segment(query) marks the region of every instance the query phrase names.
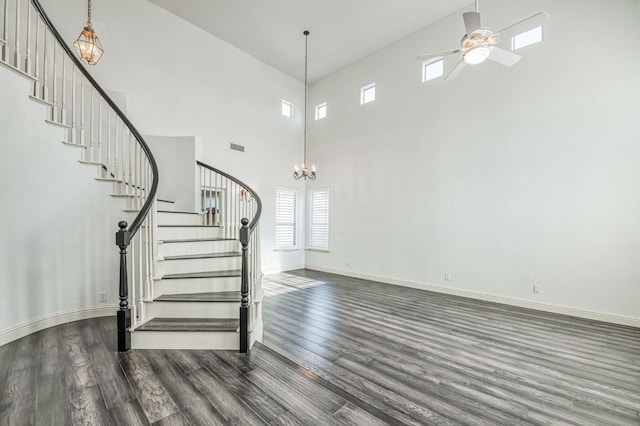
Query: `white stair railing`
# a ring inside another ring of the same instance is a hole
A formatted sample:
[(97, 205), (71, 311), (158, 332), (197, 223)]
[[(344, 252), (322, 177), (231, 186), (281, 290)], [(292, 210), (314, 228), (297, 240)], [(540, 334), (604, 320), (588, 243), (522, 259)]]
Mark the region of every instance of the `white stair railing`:
[[(130, 329), (144, 320), (143, 301), (152, 298), (151, 284), (155, 271), (156, 215), (155, 197), (158, 184), (158, 170), (151, 151), (140, 134), (124, 114), (88, 72), (54, 27), (38, 0), (1, 0), (2, 4), (0, 51), (0, 64), (33, 80), (31, 98), (50, 107), (48, 122), (66, 129), (64, 143), (81, 149), (81, 163), (97, 166), (97, 180), (114, 182), (114, 196), (125, 198), (127, 210), (139, 212), (130, 226), (125, 222), (120, 222), (116, 238), (121, 253), (118, 323), (118, 350), (128, 350), (130, 346)], [(130, 267), (126, 261), (127, 248), (131, 253)], [(129, 290), (131, 294), (131, 310), (129, 306)]]
[(252, 188), (233, 177), (204, 163), (197, 162), (200, 179), (200, 191), (202, 219), (202, 225), (221, 227), (224, 238), (238, 239), (243, 246), (240, 321), (240, 352), (247, 352), (250, 346), (249, 337), (254, 330), (257, 323), (259, 313), (255, 306), (256, 301), (261, 297), (261, 284), (262, 274), (261, 270), (259, 221), (262, 209), (262, 203), (258, 195)]

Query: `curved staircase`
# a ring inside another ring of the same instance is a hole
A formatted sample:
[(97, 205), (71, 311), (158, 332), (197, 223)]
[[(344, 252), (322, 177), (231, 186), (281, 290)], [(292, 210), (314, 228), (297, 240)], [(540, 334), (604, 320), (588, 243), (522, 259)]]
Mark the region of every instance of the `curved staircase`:
[(48, 107), (49, 111), (44, 118), (47, 123), (65, 129), (64, 146), (79, 150), (81, 164), (97, 167), (96, 180), (113, 184), (113, 196), (124, 200), (123, 211), (137, 214), (130, 225), (121, 220), (115, 243), (120, 249), (120, 268), (118, 324), (118, 348), (122, 352), (132, 348), (165, 349), (239, 349), (245, 353), (261, 335), (261, 285), (259, 231), (258, 223), (261, 211), (261, 202), (255, 191), (232, 176), (200, 162), (193, 164), (193, 172), (201, 176), (196, 188), (184, 189), (203, 193), (201, 210), (185, 212), (173, 211), (173, 202), (156, 199), (160, 171), (145, 140), (67, 46), (37, 0), (6, 0), (0, 12), (0, 65), (34, 82), (29, 98)]

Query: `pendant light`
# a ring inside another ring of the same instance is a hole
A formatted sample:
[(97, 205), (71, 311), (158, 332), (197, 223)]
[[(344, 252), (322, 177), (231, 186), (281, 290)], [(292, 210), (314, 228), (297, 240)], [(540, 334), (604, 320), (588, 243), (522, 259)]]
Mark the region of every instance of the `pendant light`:
[(293, 175), (294, 179), (298, 180), (302, 178), (312, 180), (316, 179), (315, 165), (313, 165), (310, 173), (307, 166), (307, 160), (306, 156), (307, 150), (307, 108), (308, 86), (308, 41), (309, 31), (305, 30), (303, 33), (305, 37), (305, 62), (304, 85), (305, 89), (304, 100), (304, 153), (302, 167), (301, 171), (296, 164)]
[(91, 19), (92, 5), (91, 0), (88, 0), (88, 19), (86, 25), (75, 42), (74, 45), (82, 61), (89, 65), (95, 65), (100, 59), (104, 51), (96, 33), (92, 27)]

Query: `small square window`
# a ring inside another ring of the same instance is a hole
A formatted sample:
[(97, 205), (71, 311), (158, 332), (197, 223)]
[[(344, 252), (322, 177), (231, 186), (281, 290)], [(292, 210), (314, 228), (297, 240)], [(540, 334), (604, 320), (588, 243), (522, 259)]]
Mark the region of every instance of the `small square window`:
[(425, 62), (423, 64), (422, 82), (425, 82), (443, 76), (443, 57), (438, 57)]
[(315, 120), (325, 119), (327, 112), (327, 103), (325, 102), (320, 104), (315, 107)]
[(376, 92), (375, 83), (371, 83), (371, 84), (365, 86), (361, 88), (361, 92), (360, 103), (361, 105), (374, 101), (376, 96)]
[(541, 42), (543, 38), (542, 27), (543, 26), (539, 26), (530, 30), (519, 34), (512, 37), (512, 50), (516, 50), (527, 46)]
[(292, 119), (293, 116), (294, 108), (293, 104), (284, 100), (282, 100), (282, 115)]

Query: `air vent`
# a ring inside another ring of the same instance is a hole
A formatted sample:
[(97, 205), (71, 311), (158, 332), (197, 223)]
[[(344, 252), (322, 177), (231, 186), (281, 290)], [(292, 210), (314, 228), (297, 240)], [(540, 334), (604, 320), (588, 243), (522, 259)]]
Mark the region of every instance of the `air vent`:
[(244, 146), (232, 143), (230, 143), (230, 148), (237, 151), (244, 152), (245, 148)]

